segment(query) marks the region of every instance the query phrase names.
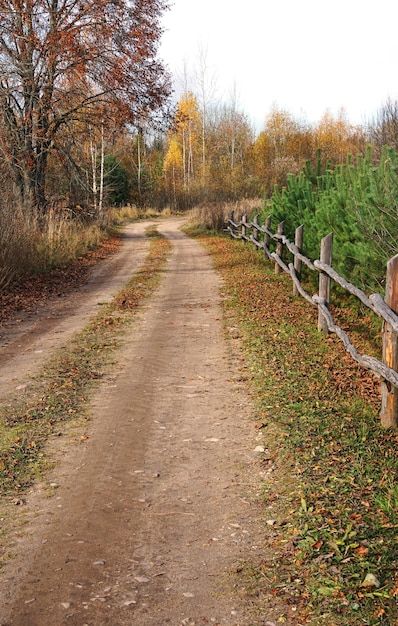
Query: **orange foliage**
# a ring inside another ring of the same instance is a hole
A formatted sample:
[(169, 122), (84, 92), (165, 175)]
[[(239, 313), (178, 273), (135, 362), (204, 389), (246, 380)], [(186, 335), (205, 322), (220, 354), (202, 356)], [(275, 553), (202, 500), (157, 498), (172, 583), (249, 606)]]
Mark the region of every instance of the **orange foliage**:
[[(21, 200), (25, 205), (43, 207), (45, 203), (45, 180), (48, 154), (56, 148), (55, 140), (60, 130), (79, 121), (91, 125), (99, 113), (100, 124), (112, 124), (115, 118), (124, 122), (147, 118), (161, 108), (170, 91), (168, 76), (156, 57), (158, 43), (161, 33), (159, 18), (167, 5), (164, 0), (137, 0), (133, 3), (123, 0), (60, 0), (54, 3), (43, 0), (0, 0), (0, 64), (8, 69), (0, 83), (0, 144), (20, 194)], [(106, 118), (100, 112), (106, 108)]]

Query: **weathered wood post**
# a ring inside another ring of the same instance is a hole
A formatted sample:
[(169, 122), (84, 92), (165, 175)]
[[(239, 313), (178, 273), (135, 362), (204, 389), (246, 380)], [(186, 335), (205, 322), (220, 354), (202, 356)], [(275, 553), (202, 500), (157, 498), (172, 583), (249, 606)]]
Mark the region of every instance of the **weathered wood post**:
[[(295, 232), (295, 244), (301, 254), (302, 251), (303, 243), (303, 225), (300, 225)], [(294, 259), (294, 267), (297, 279), (301, 282), (302, 262), (295, 254)], [(299, 293), (298, 289), (295, 283), (293, 283), (293, 295), (297, 296)]]
[[(257, 243), (259, 239), (259, 232), (258, 228), (259, 224), (259, 220), (258, 222), (259, 216), (257, 215), (256, 214), (253, 218), (253, 237)], [(258, 249), (258, 246), (256, 246), (256, 249)]]
[(241, 221), (242, 222), (241, 229), (241, 236), (244, 242), (246, 241), (245, 236), (246, 238), (247, 224), (247, 215), (243, 215)]
[[(398, 427), (398, 389), (386, 380), (382, 379), (381, 386), (381, 396), (382, 394), (380, 417), (382, 426), (387, 427)], [(398, 372), (398, 333), (393, 331), (390, 325), (384, 321), (383, 326), (382, 351), (382, 362), (392, 369)], [(398, 313), (398, 254), (388, 261), (387, 266), (386, 286), (385, 303), (396, 313)]]
[[(279, 257), (281, 260), (283, 257), (283, 245), (282, 241), (278, 239), (277, 241), (276, 248), (276, 253)], [(278, 224), (277, 230), (277, 234), (279, 235), (283, 235), (284, 233), (284, 221), (283, 221)], [(275, 261), (275, 274), (279, 274), (283, 271), (279, 264)]]
[[(269, 234), (266, 232), (264, 234), (264, 251), (265, 255), (268, 259), (269, 254), (268, 252), (271, 238)], [(271, 215), (266, 218), (264, 227), (269, 231), (271, 230), (271, 223), (272, 217)]]
[(233, 233), (235, 229), (234, 225), (233, 225), (235, 220), (234, 219), (234, 211), (231, 211), (229, 215), (229, 219), (227, 223), (228, 228), (229, 226), (230, 237), (233, 238)]
[[(323, 304), (328, 308), (330, 304), (330, 288), (331, 280), (329, 276), (323, 272), (320, 272), (319, 281), (319, 296)], [(322, 239), (321, 244), (320, 261), (330, 266), (332, 262), (333, 236), (333, 232)], [(327, 336), (328, 333), (328, 328), (327, 321), (319, 308), (318, 317), (318, 330)]]

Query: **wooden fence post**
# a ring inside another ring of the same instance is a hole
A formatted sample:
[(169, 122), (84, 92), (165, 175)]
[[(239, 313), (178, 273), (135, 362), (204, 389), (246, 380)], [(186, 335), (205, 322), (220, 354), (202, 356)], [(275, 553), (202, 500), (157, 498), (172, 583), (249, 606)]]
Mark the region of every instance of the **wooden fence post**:
[[(387, 427), (385, 428), (398, 426), (398, 389), (382, 378), (381, 387), (381, 392), (382, 398), (380, 416), (382, 426)], [(398, 372), (398, 333), (394, 332), (389, 324), (384, 321), (383, 326), (383, 334), (382, 343), (383, 347), (382, 360), (387, 366)], [(396, 313), (398, 313), (398, 254), (388, 261), (387, 266), (385, 303)]]
[[(264, 233), (264, 253), (266, 258), (268, 258), (268, 253), (267, 255), (266, 249), (269, 249), (269, 246), (271, 238), (269, 234), (268, 233)], [(271, 223), (272, 217), (271, 215), (267, 217), (265, 221), (265, 228), (270, 231), (271, 229)]]
[[(301, 254), (303, 245), (303, 224), (296, 229), (295, 234), (295, 243)], [(302, 265), (302, 261), (296, 256), (294, 256), (294, 267), (297, 279), (301, 282)], [(299, 293), (298, 289), (295, 283), (293, 283), (293, 295), (297, 296)]]
[(243, 215), (241, 220), (242, 222), (241, 231), (241, 235), (244, 242), (246, 241), (245, 239), (246, 235), (247, 223), (247, 215)]
[(234, 211), (231, 211), (229, 218), (230, 224), (230, 235), (231, 239), (233, 236), (233, 232), (235, 232), (235, 228), (233, 225), (233, 224), (235, 221)]
[[(322, 300), (322, 302), (328, 309), (330, 304), (330, 288), (331, 280), (329, 276), (322, 272), (320, 272), (319, 279), (319, 296)], [(322, 239), (321, 244), (320, 261), (330, 266), (332, 262), (333, 236), (333, 232)], [(328, 328), (327, 321), (319, 309), (318, 316), (318, 330), (327, 336), (328, 333)]]
[[(276, 249), (276, 253), (282, 260), (283, 254), (283, 246), (282, 241), (278, 240), (277, 239)], [(277, 230), (277, 234), (279, 235), (283, 235), (284, 233), (284, 221), (283, 221), (278, 224)], [(279, 264), (275, 261), (275, 274), (279, 274), (283, 271)]]
[[(258, 215), (255, 215), (253, 218), (253, 227), (254, 225), (253, 232), (253, 237), (258, 243), (259, 237), (259, 231), (257, 227), (259, 226)], [(257, 245), (256, 248), (258, 249)]]

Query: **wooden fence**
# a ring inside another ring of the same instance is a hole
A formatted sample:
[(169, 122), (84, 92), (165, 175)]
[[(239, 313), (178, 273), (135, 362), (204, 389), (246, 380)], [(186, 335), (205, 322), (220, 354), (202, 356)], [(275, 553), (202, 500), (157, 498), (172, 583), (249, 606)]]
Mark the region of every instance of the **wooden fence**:
[[(398, 254), (387, 263), (386, 294), (384, 300), (380, 294), (367, 295), (358, 288), (341, 277), (332, 267), (333, 232), (322, 239), (319, 260), (312, 261), (302, 254), (303, 238), (303, 226), (299, 226), (295, 232), (295, 243), (290, 242), (284, 235), (284, 222), (279, 223), (275, 234), (271, 230), (271, 216), (267, 217), (263, 226), (259, 224), (258, 215), (249, 223), (245, 215), (236, 223), (233, 212), (225, 225), (232, 238), (253, 243), (258, 250), (263, 250), (266, 257), (274, 262), (276, 274), (284, 271), (289, 274), (293, 282), (293, 294), (303, 296), (310, 304), (318, 307), (318, 329), (325, 334), (332, 332), (338, 336), (353, 359), (365, 368), (372, 371), (381, 381), (381, 407), (380, 416), (382, 425), (386, 427), (398, 427)], [(371, 356), (359, 354), (346, 333), (335, 323), (330, 310), (330, 288), (332, 279), (345, 290), (356, 297), (367, 307), (383, 320), (382, 343), (382, 362)], [(311, 295), (306, 292), (301, 283), (301, 274), (303, 263), (312, 271), (319, 273), (319, 294)], [(271, 241), (275, 242), (276, 252), (271, 252), (270, 245)], [(284, 261), (290, 252), (291, 262)]]

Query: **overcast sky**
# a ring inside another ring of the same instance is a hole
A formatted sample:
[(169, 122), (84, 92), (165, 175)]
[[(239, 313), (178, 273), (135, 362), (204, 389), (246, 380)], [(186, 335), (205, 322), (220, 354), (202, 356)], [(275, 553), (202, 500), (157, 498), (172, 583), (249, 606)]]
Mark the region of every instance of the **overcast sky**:
[[(240, 109), (245, 111), (257, 130), (261, 130), (266, 116), (274, 103), (297, 117), (316, 123), (328, 108), (334, 115), (344, 106), (351, 123), (365, 123), (388, 98), (398, 99), (398, 0), (332, 0), (246, 0), (240, 3), (229, 0), (170, 0), (171, 8), (164, 16), (163, 25), (166, 30), (163, 36), (160, 54), (176, 78), (177, 93), (182, 89), (184, 66), (194, 75), (194, 67), (198, 65), (200, 50), (205, 51), (209, 78), (214, 77), (217, 88), (215, 95), (217, 101), (230, 101), (235, 85)], [(192, 79), (191, 88), (195, 91), (195, 84)]]

